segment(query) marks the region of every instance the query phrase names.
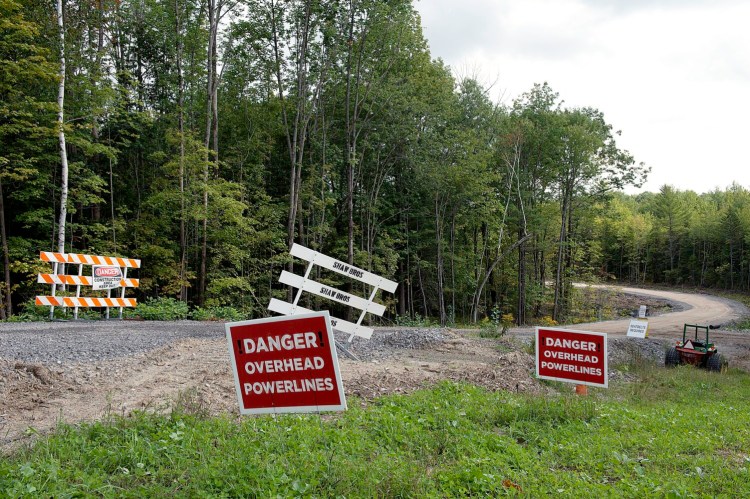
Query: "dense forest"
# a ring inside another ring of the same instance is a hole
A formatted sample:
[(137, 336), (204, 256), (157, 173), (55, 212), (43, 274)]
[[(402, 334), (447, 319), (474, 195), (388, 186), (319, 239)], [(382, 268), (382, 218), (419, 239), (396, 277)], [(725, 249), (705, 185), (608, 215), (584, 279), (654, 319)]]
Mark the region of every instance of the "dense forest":
[[(289, 293), (277, 281), (281, 269), (295, 267), (287, 251), (294, 241), (400, 282), (396, 295), (383, 295), (388, 320), (431, 316), (442, 324), (477, 320), (492, 314), (511, 314), (517, 323), (531, 323), (546, 315), (560, 321), (570, 312), (572, 282), (592, 279), (750, 290), (750, 192), (738, 185), (701, 195), (665, 186), (657, 193), (623, 195), (623, 187), (641, 185), (649, 170), (616, 144), (618, 133), (595, 107), (569, 108), (548, 84), (537, 84), (511, 103), (492, 102), (488, 89), (473, 78), (458, 78), (427, 47), (412, 0), (95, 0), (0, 0), (0, 223), (3, 276), (1, 318), (7, 318), (49, 290), (36, 283), (36, 274), (50, 268), (39, 260), (39, 250), (121, 255), (143, 260), (137, 298), (171, 297), (198, 307), (232, 306), (251, 316), (263, 316), (270, 297)], [(326, 274), (323, 281), (362, 294), (355, 286)]]

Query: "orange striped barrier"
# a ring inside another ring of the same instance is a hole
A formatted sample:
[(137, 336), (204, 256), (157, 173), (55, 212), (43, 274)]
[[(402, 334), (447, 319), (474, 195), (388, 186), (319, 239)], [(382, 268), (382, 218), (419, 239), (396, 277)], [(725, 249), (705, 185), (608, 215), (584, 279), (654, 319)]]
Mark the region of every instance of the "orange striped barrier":
[[(126, 287), (137, 288), (140, 284), (139, 279), (127, 278), (127, 268), (140, 268), (141, 260), (121, 257), (105, 256), (71, 253), (49, 252), (40, 252), (40, 260), (54, 264), (54, 273), (39, 273), (37, 277), (37, 283), (52, 285), (51, 296), (36, 296), (35, 301), (37, 305), (50, 307), (50, 319), (53, 318), (54, 307), (69, 307), (74, 308), (74, 318), (78, 319), (78, 307), (106, 307), (106, 318), (109, 318), (110, 308), (119, 308), (121, 319), (124, 307), (136, 307), (138, 301), (134, 298), (125, 298)], [(107, 297), (81, 297), (81, 286), (91, 286), (96, 290), (107, 290)], [(76, 286), (76, 297), (60, 296), (55, 296), (57, 285), (64, 286)], [(79, 269), (78, 275), (58, 274), (58, 264), (78, 265)], [(91, 276), (83, 274), (83, 265), (92, 265)], [(119, 297), (110, 297), (111, 289), (119, 289)]]
[(66, 263), (92, 265), (108, 265), (131, 268), (140, 268), (141, 261), (137, 259), (81, 254), (66, 254), (54, 252), (40, 252), (40, 260), (52, 263)]
[[(88, 276), (67, 275), (59, 274), (38, 274), (37, 282), (40, 283), (66, 285), (82, 285), (89, 286), (93, 285), (92, 278)], [(135, 288), (139, 287), (139, 279), (124, 278), (120, 280), (120, 287), (131, 287)]]
[(36, 305), (43, 306), (87, 307), (135, 307), (137, 304), (137, 300), (133, 298), (102, 298), (80, 297), (39, 296), (36, 296)]

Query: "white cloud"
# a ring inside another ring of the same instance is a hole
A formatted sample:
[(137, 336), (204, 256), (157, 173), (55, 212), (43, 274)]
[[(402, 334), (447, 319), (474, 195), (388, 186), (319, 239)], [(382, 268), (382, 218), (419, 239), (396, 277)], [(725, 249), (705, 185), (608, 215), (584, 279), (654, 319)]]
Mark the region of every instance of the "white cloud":
[(422, 15), (424, 30), (434, 57), (441, 57), (460, 74), (479, 74), (485, 83), (497, 82), (494, 95), (507, 101), (530, 89), (534, 83), (548, 81), (569, 106), (589, 106), (599, 108), (614, 128), (624, 131), (618, 143), (654, 169), (645, 189), (655, 191), (664, 183), (701, 192), (728, 185), (733, 181), (750, 188), (750, 165), (743, 148), (749, 131), (746, 121), (750, 113), (750, 31), (744, 26), (750, 17), (750, 2), (724, 1), (711, 2), (667, 0), (655, 1), (578, 1), (572, 0), (480, 1), (424, 0), (416, 4)]

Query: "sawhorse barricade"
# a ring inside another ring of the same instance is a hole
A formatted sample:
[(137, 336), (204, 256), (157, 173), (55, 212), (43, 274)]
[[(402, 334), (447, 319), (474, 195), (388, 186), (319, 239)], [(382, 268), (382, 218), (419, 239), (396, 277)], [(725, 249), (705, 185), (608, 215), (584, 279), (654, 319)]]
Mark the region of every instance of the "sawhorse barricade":
[[(40, 260), (54, 264), (53, 272), (49, 274), (38, 274), (37, 282), (52, 285), (52, 292), (50, 296), (36, 296), (36, 305), (45, 306), (50, 306), (50, 319), (54, 313), (54, 307), (74, 307), (74, 318), (78, 319), (78, 307), (106, 307), (106, 318), (109, 319), (110, 308), (119, 307), (119, 318), (122, 319), (123, 307), (134, 307), (138, 304), (136, 298), (125, 298), (126, 287), (139, 287), (139, 279), (127, 278), (127, 269), (132, 268), (140, 268), (140, 260), (120, 257), (102, 256), (79, 254), (68, 254), (52, 252), (40, 252)], [(96, 290), (107, 290), (107, 297), (80, 297), (81, 286), (91, 286)], [(57, 285), (66, 286), (76, 286), (76, 297), (56, 296)], [(78, 264), (78, 275), (72, 275), (57, 272), (61, 265)], [(91, 275), (83, 275), (83, 269), (84, 265), (92, 266)], [(120, 297), (111, 297), (112, 289), (120, 289)]]
[[(299, 289), (292, 304), (287, 302), (272, 298), (268, 306), (269, 310), (285, 315), (292, 315), (313, 312), (298, 305), (302, 292), (306, 291), (339, 303), (361, 310), (358, 320), (354, 323), (330, 316), (332, 328), (348, 334), (350, 343), (355, 335), (369, 340), (372, 335), (374, 329), (361, 325), (366, 313), (371, 313), (378, 316), (383, 316), (386, 307), (373, 301), (379, 288), (394, 294), (398, 284), (394, 282), (300, 245), (293, 244), (290, 254), (305, 261), (309, 262), (304, 277), (286, 271), (282, 271), (279, 282)], [(343, 275), (372, 286), (372, 291), (368, 299), (347, 293), (308, 278), (314, 265)]]

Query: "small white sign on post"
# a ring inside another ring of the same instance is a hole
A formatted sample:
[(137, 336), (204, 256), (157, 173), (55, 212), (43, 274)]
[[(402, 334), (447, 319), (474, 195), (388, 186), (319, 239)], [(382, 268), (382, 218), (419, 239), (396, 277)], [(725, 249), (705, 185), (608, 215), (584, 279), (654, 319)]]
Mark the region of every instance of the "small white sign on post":
[(648, 320), (642, 320), (634, 319), (630, 321), (627, 333), (627, 337), (646, 338), (648, 334)]
[(92, 268), (92, 286), (94, 290), (114, 289), (120, 287), (120, 282), (123, 276), (120, 266), (93, 265)]
[[(398, 284), (377, 275), (297, 244), (293, 244), (290, 254), (305, 261), (309, 262), (304, 277), (283, 270), (278, 281), (298, 289), (292, 304), (272, 298), (268, 306), (269, 310), (285, 315), (292, 315), (313, 312), (298, 305), (302, 292), (306, 291), (321, 297), (361, 310), (358, 321), (354, 323), (330, 316), (332, 328), (349, 334), (349, 343), (355, 335), (369, 340), (374, 330), (361, 324), (367, 312), (381, 317), (386, 310), (384, 306), (373, 301), (379, 288), (391, 293), (395, 292)], [(314, 265), (343, 275), (372, 286), (369, 300), (308, 279)]]
[(645, 318), (647, 313), (647, 306), (645, 305), (640, 305), (638, 313), (638, 318)]

